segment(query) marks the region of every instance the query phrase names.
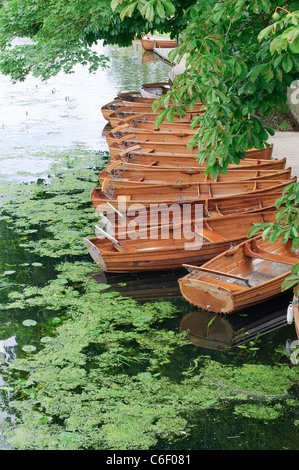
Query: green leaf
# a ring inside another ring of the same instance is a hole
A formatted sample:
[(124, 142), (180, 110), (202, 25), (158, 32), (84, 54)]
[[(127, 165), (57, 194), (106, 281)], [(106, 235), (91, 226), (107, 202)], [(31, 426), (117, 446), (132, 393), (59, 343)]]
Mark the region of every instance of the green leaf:
[(290, 49), (293, 53), (298, 54), (299, 52), (299, 36), (297, 36), (289, 45)]
[(175, 7), (171, 1), (169, 0), (161, 0), (168, 15), (170, 16), (174, 15), (175, 11)]
[(262, 40), (267, 38), (272, 31), (273, 30), (273, 26), (272, 24), (268, 26), (261, 31), (258, 36), (258, 41), (261, 42)]
[(131, 17), (137, 5), (137, 1), (135, 1), (135, 2), (129, 5), (123, 9), (120, 15), (121, 19), (123, 20), (126, 16)]
[(161, 111), (155, 120), (155, 127), (156, 125), (157, 129), (164, 120), (167, 114), (168, 110), (169, 109), (163, 109), (165, 110)]
[(262, 239), (265, 240), (266, 240), (266, 239), (268, 235), (272, 229), (273, 228), (271, 224), (270, 227), (266, 228), (263, 232), (262, 235)]
[(283, 60), (282, 62), (282, 66), (286, 73), (290, 72), (293, 66), (293, 63), (289, 55), (286, 55)]
[(115, 9), (116, 9), (119, 4), (120, 4), (121, 0), (112, 0), (110, 4), (110, 6), (113, 12)]
[(173, 123), (174, 121), (175, 107), (173, 106), (172, 108), (168, 109), (168, 111), (166, 117), (168, 121), (168, 122)]

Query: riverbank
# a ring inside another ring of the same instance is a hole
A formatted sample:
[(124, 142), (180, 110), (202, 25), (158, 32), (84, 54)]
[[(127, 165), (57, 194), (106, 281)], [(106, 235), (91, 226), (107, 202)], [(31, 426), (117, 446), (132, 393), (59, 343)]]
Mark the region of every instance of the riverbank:
[(299, 132), (281, 132), (277, 131), (275, 135), (269, 138), (269, 143), (274, 143), (273, 154), (273, 158), (280, 159), (285, 157), (287, 159), (287, 163), (286, 167), (292, 167), (292, 175), (299, 177)]

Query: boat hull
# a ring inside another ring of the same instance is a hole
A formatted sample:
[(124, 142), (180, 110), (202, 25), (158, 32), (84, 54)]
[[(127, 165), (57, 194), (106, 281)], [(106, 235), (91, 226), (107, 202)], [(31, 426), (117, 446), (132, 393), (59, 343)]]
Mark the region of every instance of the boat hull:
[[(122, 273), (146, 271), (163, 271), (165, 270), (180, 269), (184, 263), (203, 263), (208, 260), (229, 248), (232, 242), (231, 240), (227, 240), (212, 244), (203, 245), (200, 249), (186, 250), (183, 247), (179, 248), (155, 250), (151, 251), (150, 256), (146, 255), (144, 251), (137, 253), (106, 253), (96, 246), (97, 237), (84, 239), (85, 244), (93, 260), (106, 272)], [(238, 238), (237, 243), (247, 238), (245, 234), (244, 237)]]
[(280, 181), (276, 180), (270, 181), (261, 180), (227, 183), (202, 183), (191, 185), (168, 185), (134, 185), (128, 186), (122, 182), (117, 181), (105, 180), (100, 188), (94, 187), (91, 192), (91, 201), (96, 211), (99, 205), (109, 202), (113, 206), (117, 208), (122, 201), (126, 201), (126, 204), (136, 203), (141, 204), (147, 208), (154, 204), (165, 204), (200, 203), (205, 204), (206, 201), (211, 199), (216, 201), (220, 198), (226, 201), (228, 197), (248, 195), (249, 194), (255, 196), (262, 192), (263, 190), (282, 189), (288, 184), (295, 181), (295, 177), (291, 180)]
[(283, 282), (290, 273), (291, 267), (299, 261), (299, 255), (291, 250), (291, 241), (283, 245), (279, 239), (271, 243), (267, 240), (263, 241), (260, 236), (253, 239), (247, 240), (234, 248), (223, 253), (199, 267), (194, 266), (185, 266), (190, 273), (179, 280), (180, 291), (187, 301), (199, 308), (217, 313), (223, 313), (227, 314), (240, 311), (281, 295), (281, 287)]
[(173, 48), (177, 47), (178, 44), (176, 40), (164, 39), (158, 39), (152, 38), (146, 39), (148, 38), (144, 38), (141, 40), (143, 49), (147, 51), (153, 51), (155, 47), (156, 48)]

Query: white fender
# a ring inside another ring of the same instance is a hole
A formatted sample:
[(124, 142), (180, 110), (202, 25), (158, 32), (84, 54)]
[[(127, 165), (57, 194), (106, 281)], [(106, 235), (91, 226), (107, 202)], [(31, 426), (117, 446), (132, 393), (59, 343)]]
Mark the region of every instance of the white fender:
[(287, 322), (288, 324), (292, 324), (294, 320), (293, 310), (293, 306), (291, 303), (288, 307), (287, 312)]

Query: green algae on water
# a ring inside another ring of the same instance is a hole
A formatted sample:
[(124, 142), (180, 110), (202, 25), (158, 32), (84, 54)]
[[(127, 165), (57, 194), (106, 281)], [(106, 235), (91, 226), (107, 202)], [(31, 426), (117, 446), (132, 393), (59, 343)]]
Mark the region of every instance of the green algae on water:
[[(7, 301), (1, 305), (0, 313), (8, 321), (1, 327), (9, 331), (16, 312), (22, 317), (18, 339), (21, 352), (3, 372), (7, 385), (2, 390), (16, 415), (15, 422), (8, 427), (7, 436), (12, 447), (18, 449), (126, 449), (187, 448), (192, 443), (192, 448), (213, 448), (212, 437), (214, 433), (225, 448), (232, 448), (232, 440), (227, 444), (230, 430), (226, 420), (223, 426), (212, 427), (209, 439), (203, 440), (210, 417), (232, 416), (246, 430), (246, 423), (273, 423), (290, 413), (290, 432), (294, 431), (298, 418), (298, 393), (299, 369), (291, 366), (283, 354), (268, 364), (257, 363), (247, 351), (241, 356), (231, 358), (225, 353), (218, 354), (217, 359), (207, 351), (196, 347), (186, 340), (186, 333), (179, 333), (180, 307), (168, 300), (140, 302), (107, 290), (108, 285), (98, 283), (92, 276), (100, 271), (86, 253), (81, 238), (93, 234), (96, 218), (90, 200), (90, 189), (96, 182), (101, 160), (99, 155), (91, 154), (88, 159), (74, 157), (68, 165), (56, 165), (47, 184), (6, 185), (3, 201), (4, 221), (16, 231), (18, 244), (22, 239), (23, 249), (38, 257), (34, 262), (42, 265), (32, 266), (32, 260), (20, 260), (23, 269), (47, 270), (51, 260), (51, 276), (42, 283), (12, 286), (7, 293)], [(244, 430), (235, 446), (247, 447), (247, 436)], [(197, 443), (192, 442), (193, 435), (200, 436)], [(297, 448), (295, 441), (290, 447)], [(273, 440), (270, 434), (268, 442)]]

